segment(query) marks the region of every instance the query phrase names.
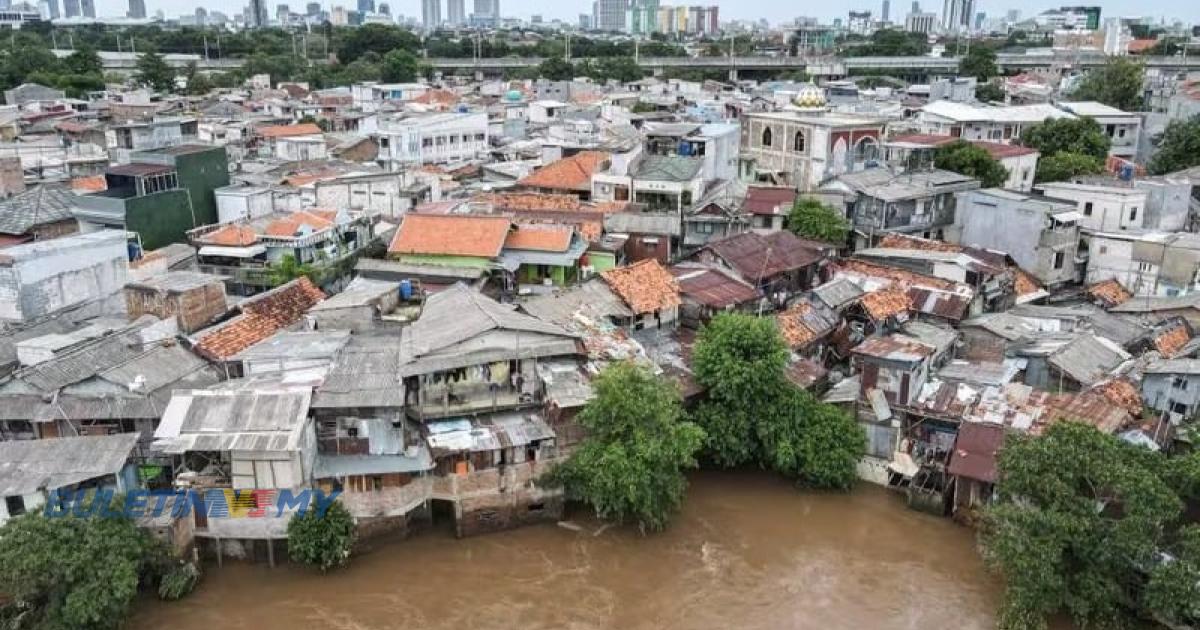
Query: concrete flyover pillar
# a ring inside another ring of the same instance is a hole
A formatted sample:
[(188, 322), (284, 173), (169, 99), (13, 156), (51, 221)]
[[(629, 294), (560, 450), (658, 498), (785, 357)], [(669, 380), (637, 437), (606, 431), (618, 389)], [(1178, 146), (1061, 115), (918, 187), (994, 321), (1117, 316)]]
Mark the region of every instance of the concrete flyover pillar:
[(729, 70), (729, 82), (736, 82), (739, 80), (738, 76), (738, 72), (737, 68), (731, 67)]

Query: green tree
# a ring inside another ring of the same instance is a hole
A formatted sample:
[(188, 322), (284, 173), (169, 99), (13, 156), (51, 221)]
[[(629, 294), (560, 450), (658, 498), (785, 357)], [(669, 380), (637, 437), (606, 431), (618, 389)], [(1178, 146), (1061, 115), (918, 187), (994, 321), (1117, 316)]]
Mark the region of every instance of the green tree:
[(1185, 120), (1172, 120), (1157, 141), (1157, 146), (1148, 169), (1152, 174), (1159, 175), (1190, 168), (1200, 164), (1200, 114)]
[(1035, 178), (1035, 183), (1067, 181), (1077, 176), (1097, 174), (1103, 171), (1104, 162), (1092, 156), (1077, 153), (1063, 152), (1040, 158), (1036, 169)]
[(1021, 143), (1025, 146), (1037, 149), (1041, 154), (1042, 159), (1061, 153), (1074, 153), (1091, 156), (1102, 162), (1106, 159), (1112, 142), (1093, 118), (1060, 118), (1047, 120), (1026, 130), (1021, 137)]
[(379, 24), (367, 24), (360, 27), (340, 31), (341, 41), (337, 48), (337, 58), (340, 63), (351, 64), (369, 51), (381, 56), (396, 49), (406, 50), (414, 53), (420, 49), (421, 45), (419, 37), (411, 31), (395, 26)]
[(301, 516), (295, 516), (288, 522), (287, 535), (289, 556), (294, 561), (317, 567), (323, 573), (337, 567), (346, 565), (349, 561), (355, 538), (355, 526), (353, 517), (340, 501), (334, 501), (322, 515), (312, 506)]
[(592, 506), (599, 517), (620, 522), (633, 521), (642, 529), (661, 530), (681, 505), (687, 484), (683, 471), (697, 467), (696, 456), (704, 441), (704, 432), (694, 424), (683, 420), (678, 390), (673, 384), (632, 363), (615, 363), (606, 368), (593, 383), (595, 396), (578, 414), (578, 422), (588, 430), (588, 435), (567, 461), (552, 469), (545, 482), (564, 486), (568, 497), (585, 501)]
[(137, 61), (135, 77), (138, 84), (149, 87), (158, 92), (172, 92), (175, 87), (175, 72), (166, 62), (162, 55), (154, 51), (150, 51), (142, 54)]
[(1144, 66), (1139, 62), (1133, 61), (1125, 57), (1111, 56), (1104, 66), (1092, 70), (1081, 80), (1071, 95), (1072, 100), (1097, 101), (1125, 111), (1137, 111), (1143, 108), (1143, 96)]
[(985, 46), (975, 46), (965, 55), (961, 58), (959, 68), (959, 75), (975, 77), (980, 82), (986, 82), (999, 73), (996, 61), (996, 54), (994, 50)]
[(987, 82), (977, 86), (975, 94), (976, 99), (982, 102), (1004, 102), (1006, 95), (1004, 88), (992, 82)]
[(278, 263), (269, 266), (269, 270), (272, 282), (275, 286), (281, 285), (301, 277), (306, 277), (315, 282), (317, 275), (317, 271), (311, 264), (305, 263), (298, 263), (296, 258), (291, 254), (282, 256)]
[(856, 478), (855, 466), (865, 451), (865, 433), (849, 416), (835, 408), (820, 402), (788, 381), (785, 373), (789, 352), (773, 320), (741, 314), (725, 313), (717, 316), (699, 332), (693, 351), (693, 369), (697, 382), (705, 388), (705, 396), (695, 411), (694, 419), (706, 432), (706, 456), (717, 464), (728, 467), (756, 463), (811, 486), (823, 488), (848, 488)]
[(80, 517), (67, 515), (50, 518), (38, 512), (9, 519), (0, 530), (0, 593), (4, 593), (7, 607), (15, 607), (15, 614), (22, 615), (28, 627), (47, 628), (99, 629), (117, 628), (125, 618), (141, 584), (152, 581), (165, 555), (162, 545), (129, 519), (113, 515)]
[(813, 198), (805, 197), (797, 199), (788, 216), (787, 227), (798, 236), (826, 242), (842, 246), (846, 241), (850, 227), (848, 221), (835, 209)]
[(71, 72), (77, 74), (88, 74), (103, 75), (103, 68), (101, 60), (97, 52), (89, 46), (84, 46), (74, 51), (63, 60), (63, 65)]
[(386, 82), (403, 83), (415, 81), (421, 75), (421, 67), (417, 57), (407, 50), (397, 49), (385, 54), (380, 65), (382, 80)]
[(1005, 183), (1008, 177), (1007, 169), (985, 150), (961, 139), (954, 142), (937, 148), (934, 157), (934, 163), (935, 167), (969, 176), (979, 180), (984, 188), (1000, 187)]
[(998, 502), (985, 510), (981, 539), (985, 559), (1004, 576), (1006, 583), (999, 627), (1005, 630), (1045, 629), (1047, 616), (1064, 612), (1080, 627), (1121, 628), (1138, 610), (1163, 615), (1194, 615), (1198, 582), (1196, 532), (1191, 528), (1179, 530), (1184, 505), (1179, 492), (1196, 481), (1194, 459), (1171, 461), (1164, 456), (1129, 444), (1084, 424), (1056, 421), (1040, 436), (1010, 436), (999, 456)]
[(573, 64), (559, 57), (551, 57), (546, 59), (539, 65), (538, 70), (539, 76), (548, 80), (555, 81), (560, 81), (569, 80), (575, 77), (576, 69)]

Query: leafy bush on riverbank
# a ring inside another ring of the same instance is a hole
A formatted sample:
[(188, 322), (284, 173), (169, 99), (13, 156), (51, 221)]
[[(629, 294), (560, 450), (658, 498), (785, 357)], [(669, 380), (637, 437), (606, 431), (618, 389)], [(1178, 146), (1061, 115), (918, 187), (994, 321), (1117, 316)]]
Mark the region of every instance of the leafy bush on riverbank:
[(1200, 530), (1185, 514), (1184, 507), (1200, 498), (1200, 454), (1169, 456), (1133, 445), (1084, 424), (1057, 421), (1040, 436), (1011, 435), (999, 455), (998, 502), (985, 510), (981, 540), (985, 559), (1007, 579), (1000, 624), (1003, 630), (1035, 630), (1047, 628), (1046, 617), (1063, 612), (1079, 627), (1126, 627), (1137, 617), (1151, 616), (1175, 624), (1195, 624), (1200, 618)]
[(346, 565), (349, 561), (354, 541), (354, 518), (340, 501), (334, 501), (322, 515), (316, 509), (310, 508), (301, 516), (293, 517), (288, 525), (288, 548), (290, 557), (294, 561), (315, 566), (324, 573), (333, 568)]
[(6, 628), (69, 628), (82, 630), (116, 628), (123, 622), (140, 587), (152, 587), (161, 574), (169, 555), (165, 545), (126, 517), (114, 515), (84, 516), (65, 515), (51, 518), (37, 512), (9, 519), (0, 530), (0, 592), (7, 598), (0, 608), (0, 624)]
[(617, 363), (606, 368), (593, 383), (595, 396), (578, 414), (578, 422), (588, 430), (588, 435), (566, 462), (556, 467), (543, 482), (564, 485), (568, 497), (590, 503), (599, 517), (620, 522), (633, 521), (643, 529), (661, 530), (682, 503), (687, 485), (683, 470), (697, 467), (696, 455), (704, 440), (704, 432), (693, 423), (684, 421), (679, 394), (675, 385), (632, 363)]
[(196, 565), (190, 562), (176, 561), (164, 572), (158, 586), (158, 596), (164, 600), (177, 600), (191, 593), (199, 582), (200, 572)]
[(855, 464), (865, 453), (866, 439), (862, 428), (840, 409), (822, 403), (786, 379), (788, 349), (772, 319), (728, 313), (719, 315), (700, 331), (693, 353), (693, 363), (696, 379), (707, 391), (692, 417), (707, 432), (706, 457), (720, 466), (729, 467), (757, 463), (813, 487), (843, 489), (850, 487), (856, 479)]

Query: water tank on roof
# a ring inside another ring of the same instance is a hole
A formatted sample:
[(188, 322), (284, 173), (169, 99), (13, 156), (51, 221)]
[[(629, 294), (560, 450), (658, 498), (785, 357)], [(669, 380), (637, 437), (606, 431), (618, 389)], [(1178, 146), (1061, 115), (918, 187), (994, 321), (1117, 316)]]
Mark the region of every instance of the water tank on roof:
[(514, 89), (508, 91), (505, 96), (505, 99), (510, 102), (517, 102), (522, 100), (523, 96), (519, 90)]

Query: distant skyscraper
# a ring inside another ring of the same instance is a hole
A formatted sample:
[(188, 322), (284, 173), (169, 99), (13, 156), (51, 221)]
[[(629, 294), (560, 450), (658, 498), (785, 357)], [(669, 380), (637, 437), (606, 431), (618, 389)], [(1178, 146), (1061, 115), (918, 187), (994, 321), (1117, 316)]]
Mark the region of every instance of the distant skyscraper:
[(975, 14), (974, 23), (974, 27), (977, 31), (982, 29), (987, 17), (985, 12), (979, 12)]
[(357, 0), (357, 6), (358, 12), (366, 14), (367, 13), (375, 13), (375, 0)]
[(971, 29), (971, 21), (974, 16), (975, 0), (945, 0), (942, 18), (942, 25), (945, 30), (949, 32), (959, 32)]
[(94, 0), (81, 0), (82, 16), (95, 19), (96, 15), (95, 4)]
[(584, 13), (579, 15), (579, 20), (578, 25), (581, 30), (590, 30), (592, 27), (592, 15)]
[(248, 27), (255, 28), (259, 28), (267, 26), (269, 19), (268, 8), (267, 10), (266, 0), (249, 0), (249, 4), (247, 8), (247, 17), (246, 22)]
[[(628, 4), (628, 0), (596, 0), (594, 4), (594, 29), (602, 31), (624, 31)], [(480, 0), (476, 0), (477, 5)]]
[(145, 0), (128, 0), (128, 6), (127, 17), (134, 19), (145, 19), (147, 15), (146, 11)]
[(344, 6), (339, 5), (332, 8), (330, 15), (330, 21), (333, 26), (345, 26), (349, 24), (348, 14)]
[(1015, 23), (1019, 21), (1020, 17), (1020, 11), (1015, 9), (1011, 9), (1007, 11), (1006, 17), (1006, 21), (1010, 23)]
[(68, 18), (81, 16), (81, 9), (80, 0), (63, 0), (63, 10), (64, 16)]
[(58, 0), (41, 0), (39, 6), (44, 17), (48, 19), (56, 19), (60, 17), (60, 14)]
[(465, 0), (447, 0), (447, 22), (452, 25), (457, 26), (461, 25), (465, 23)]
[(921, 13), (921, 6), (919, 1), (913, 1), (911, 5), (911, 13)]
[(378, 5), (378, 13), (387, 16), (391, 17), (391, 11), (390, 6), (387, 2), (383, 2)]
[(306, 5), (306, 16), (311, 17), (316, 17), (320, 15), (321, 11), (321, 3), (317, 2), (308, 2)]
[(440, 0), (422, 0), (422, 24), (427, 29), (436, 29), (441, 23), (441, 4)]
[(889, 23), (890, 7), (890, 0), (883, 0), (882, 4), (881, 15), (881, 21), (885, 23)]
[(276, 8), (276, 20), (282, 25), (287, 24), (290, 17), (290, 7), (286, 4), (278, 4)]
[(472, 15), (473, 22), (488, 25), (494, 25), (498, 22), (499, 16), (499, 0), (474, 0), (473, 7), (474, 11)]

